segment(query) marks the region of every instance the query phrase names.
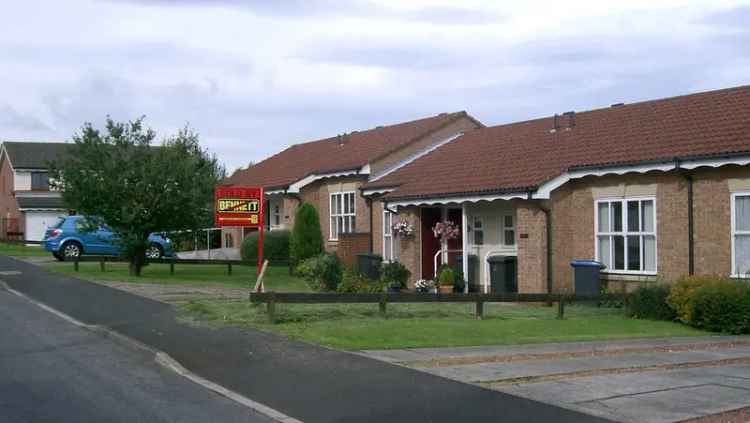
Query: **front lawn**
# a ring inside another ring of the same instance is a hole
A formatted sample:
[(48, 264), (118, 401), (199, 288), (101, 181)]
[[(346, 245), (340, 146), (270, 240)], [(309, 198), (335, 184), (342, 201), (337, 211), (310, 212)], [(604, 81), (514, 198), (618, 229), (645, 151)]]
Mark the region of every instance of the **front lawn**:
[(19, 257), (38, 256), (50, 256), (51, 258), (51, 253), (46, 251), (40, 246), (36, 245), (28, 246), (18, 243), (0, 243), (0, 255), (13, 256)]
[(579, 305), (566, 307), (566, 320), (556, 320), (556, 308), (535, 305), (485, 304), (485, 319), (477, 320), (473, 315), (473, 304), (448, 303), (436, 304), (387, 304), (388, 319), (380, 316), (377, 304), (327, 304), (323, 305), (277, 304), (276, 312), (277, 324), (268, 323), (265, 306), (253, 306), (246, 300), (196, 300), (183, 306), (191, 320), (212, 324), (248, 325), (259, 329), (278, 332), (293, 338), (337, 348), (350, 350), (511, 344), (582, 341), (644, 337), (696, 336), (709, 334), (678, 323), (659, 321), (629, 319), (618, 309)]
[[(215, 265), (175, 264), (175, 274), (170, 276), (170, 268), (168, 264), (151, 264), (143, 268), (141, 277), (133, 277), (129, 275), (128, 264), (119, 262), (107, 263), (105, 272), (101, 272), (99, 262), (81, 262), (79, 272), (75, 272), (73, 263), (54, 263), (45, 267), (50, 270), (90, 280), (173, 285), (177, 284), (237, 287), (253, 287), (256, 280), (257, 266), (243, 266), (233, 265), (232, 270), (232, 275), (227, 275), (227, 265)], [(300, 279), (290, 275), (287, 267), (279, 267), (269, 266), (264, 279), (266, 290), (280, 292), (309, 292), (309, 287)]]

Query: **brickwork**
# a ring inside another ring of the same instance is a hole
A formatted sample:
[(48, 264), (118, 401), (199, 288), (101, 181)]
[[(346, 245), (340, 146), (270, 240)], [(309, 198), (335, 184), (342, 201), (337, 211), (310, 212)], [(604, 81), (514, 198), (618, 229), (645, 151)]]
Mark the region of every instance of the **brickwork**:
[(373, 243), (373, 253), (381, 255), (383, 254), (383, 205), (382, 201), (375, 199), (372, 204), (373, 216), (373, 225), (372, 229)]
[(337, 253), (343, 264), (350, 268), (354, 266), (357, 261), (357, 254), (369, 252), (369, 245), (370, 233), (351, 233), (349, 234), (340, 234), (339, 239)]
[[(18, 209), (18, 204), (14, 195), (14, 174), (9, 161), (8, 160), (4, 153), (0, 163), (0, 218), (5, 219), (14, 219), (21, 218), (22, 216)], [(24, 227), (22, 223), (20, 223), (19, 227)]]
[(409, 289), (414, 289), (414, 282), (421, 278), (421, 216), (419, 207), (408, 207), (400, 209), (398, 218), (409, 222), (413, 225), (415, 230), (413, 235), (407, 238), (401, 238), (398, 242), (398, 259), (411, 273), (411, 277), (408, 285)]
[(546, 216), (536, 203), (525, 201), (518, 201), (516, 205), (516, 218), (517, 222), (516, 231), (516, 238), (518, 249), (518, 275), (518, 293), (543, 293), (547, 291), (546, 280), (546, 263), (547, 259), (546, 252), (547, 245), (546, 226)]

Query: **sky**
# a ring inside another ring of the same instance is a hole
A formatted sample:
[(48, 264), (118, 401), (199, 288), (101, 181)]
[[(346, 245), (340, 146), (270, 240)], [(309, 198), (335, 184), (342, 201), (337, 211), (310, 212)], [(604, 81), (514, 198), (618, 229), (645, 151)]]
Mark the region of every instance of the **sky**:
[(489, 126), (565, 112), (750, 84), (750, 2), (657, 0), (545, 2), (541, 1), (339, 0), (86, 0), (17, 1), (3, 0), (0, 16), (0, 140), (68, 141), (86, 121), (102, 127), (107, 116), (122, 122), (146, 116), (146, 124), (165, 137), (188, 124), (201, 135), (201, 143), (220, 158), (230, 172), (282, 150), (289, 145), (446, 112), (464, 110)]

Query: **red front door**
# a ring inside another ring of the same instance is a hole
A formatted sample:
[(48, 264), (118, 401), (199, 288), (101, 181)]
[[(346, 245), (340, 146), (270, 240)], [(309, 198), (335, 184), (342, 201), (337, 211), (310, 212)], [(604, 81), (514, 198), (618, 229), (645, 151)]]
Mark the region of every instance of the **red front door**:
[(441, 208), (421, 208), (422, 233), (421, 237), (422, 249), (422, 279), (433, 279), (435, 275), (434, 260), (434, 256), (440, 249), (440, 240), (435, 237), (431, 229), (441, 220)]

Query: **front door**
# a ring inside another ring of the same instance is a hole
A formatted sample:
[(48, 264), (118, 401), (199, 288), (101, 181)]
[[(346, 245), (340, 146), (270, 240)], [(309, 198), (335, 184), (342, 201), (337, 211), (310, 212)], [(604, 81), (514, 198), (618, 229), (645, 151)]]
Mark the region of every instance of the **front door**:
[[(463, 245), (462, 236), (460, 234), (458, 238), (448, 240), (447, 247), (449, 252), (448, 255), (448, 263), (451, 267), (456, 268), (457, 262), (457, 257), (463, 253), (461, 252)], [(454, 224), (460, 226), (462, 223), (462, 210), (458, 209), (448, 209), (448, 220)], [(461, 233), (463, 233), (463, 228), (461, 228)]]
[(432, 279), (435, 277), (434, 258), (435, 254), (439, 251), (441, 247), (439, 239), (435, 238), (432, 229), (441, 219), (441, 208), (421, 208), (421, 215), (422, 228), (421, 232), (422, 254), (422, 279)]

